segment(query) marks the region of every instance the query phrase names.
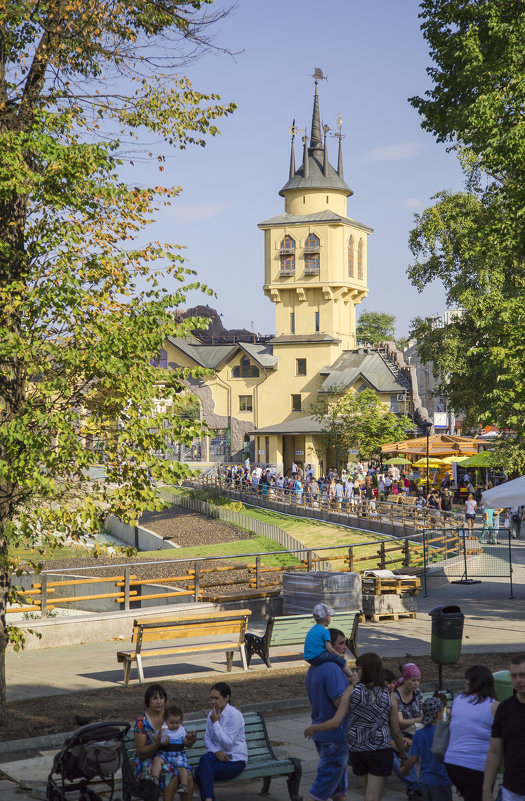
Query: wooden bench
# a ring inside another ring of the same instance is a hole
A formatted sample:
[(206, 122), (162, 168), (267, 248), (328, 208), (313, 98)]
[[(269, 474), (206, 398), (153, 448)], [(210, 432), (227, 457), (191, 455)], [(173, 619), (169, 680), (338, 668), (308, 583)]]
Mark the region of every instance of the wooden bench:
[[(246, 634), (245, 639), (247, 663), (249, 667), (253, 655), (257, 654), (265, 663), (267, 667), (271, 667), (269, 651), (272, 646), (283, 646), (300, 645), (302, 650), (306, 634), (314, 624), (314, 620), (311, 614), (294, 615), (270, 617), (267, 622), (266, 629), (262, 636), (251, 633)], [(357, 636), (361, 610), (338, 612), (332, 617), (330, 627), (340, 629), (345, 635), (348, 648), (356, 659), (358, 654)]]
[[(142, 659), (144, 658), (218, 651), (226, 651), (227, 670), (231, 672), (234, 650), (239, 649), (243, 669), (247, 669), (244, 640), (251, 609), (242, 609), (229, 612), (221, 611), (209, 611), (187, 616), (146, 618), (134, 620), (131, 641), (136, 646), (134, 651), (118, 651), (117, 656), (118, 663), (123, 663), (125, 686), (129, 683), (132, 663), (136, 661), (140, 683), (144, 682)], [(143, 643), (173, 641), (191, 638), (191, 642), (143, 649)], [(211, 638), (225, 635), (230, 635), (227, 639), (213, 640)], [(204, 638), (205, 641), (195, 642), (195, 638)]]
[[(257, 712), (248, 712), (243, 714), (245, 725), (245, 732), (248, 749), (248, 762), (244, 772), (228, 782), (216, 782), (217, 786), (242, 781), (248, 781), (261, 778), (263, 781), (261, 795), (269, 795), (272, 777), (286, 776), (290, 801), (302, 801), (299, 791), (302, 772), (301, 762), (298, 758), (290, 757), (281, 759), (276, 756), (271, 745), (263, 716)], [(133, 732), (128, 732), (125, 742), (128, 760), (122, 771), (123, 779), (123, 801), (131, 801), (132, 797), (142, 797), (141, 783), (137, 782), (134, 776), (132, 764), (135, 753), (135, 748)], [(197, 720), (184, 720), (184, 726), (188, 732), (198, 731), (198, 737), (194, 746), (186, 750), (189, 763), (194, 772), (202, 755), (206, 753), (204, 742), (204, 734), (206, 726), (206, 718)]]

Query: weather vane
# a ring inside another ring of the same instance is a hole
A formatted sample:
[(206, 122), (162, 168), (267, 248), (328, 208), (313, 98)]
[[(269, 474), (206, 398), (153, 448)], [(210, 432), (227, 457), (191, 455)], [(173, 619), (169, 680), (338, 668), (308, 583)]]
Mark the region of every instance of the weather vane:
[(327, 80), (328, 76), (324, 76), (323, 71), (319, 67), (315, 67), (314, 72), (312, 76), (310, 76), (314, 78), (314, 80), (316, 87), (319, 81), (320, 80)]
[(337, 126), (339, 130), (331, 135), (340, 139), (345, 138), (345, 136), (342, 132), (342, 123), (343, 125), (341, 113), (340, 115), (340, 112), (337, 116)]
[(292, 137), (292, 139), (294, 139), (296, 135), (305, 131), (305, 129), (301, 129), (297, 127), (296, 127), (295, 123), (295, 119), (294, 119), (291, 126), (288, 128), (289, 132)]

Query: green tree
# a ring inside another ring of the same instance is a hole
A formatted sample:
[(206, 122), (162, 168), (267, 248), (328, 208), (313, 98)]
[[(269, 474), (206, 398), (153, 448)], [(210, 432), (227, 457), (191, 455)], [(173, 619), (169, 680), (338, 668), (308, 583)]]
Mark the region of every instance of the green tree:
[(439, 378), (438, 391), (448, 397), (453, 408), (465, 411), (470, 425), (496, 424), (505, 434), (502, 446), (510, 470), (522, 470), (525, 466), (525, 388), (521, 377), (525, 350), (525, 274), (524, 270), (525, 244), (524, 211), (525, 205), (525, 50), (525, 5), (503, 0), (425, 0), (421, 5), (422, 27), (434, 64), (428, 71), (434, 85), (424, 98), (417, 97), (410, 100), (422, 116), (422, 126), (457, 151), (467, 177), (464, 193), (439, 192), (434, 205), (415, 218), (416, 226), (410, 236), (410, 247), (417, 261), (409, 269), (410, 280), (421, 290), (437, 278), (444, 284), (449, 307), (462, 310), (445, 328), (436, 328), (430, 319), (415, 319), (412, 333), (418, 341), (420, 354), (425, 361), (432, 361)]
[[(6, 622), (6, 603), (17, 594), (10, 586), (12, 575), (22, 568), (12, 556), (13, 545), (38, 543), (46, 539), (52, 543), (98, 531), (101, 516), (112, 512), (128, 523), (158, 503), (151, 479), (169, 483), (178, 480), (186, 469), (177, 462), (165, 462), (155, 457), (173, 440), (189, 443), (201, 432), (198, 420), (182, 419), (190, 399), (184, 393), (185, 370), (161, 371), (154, 362), (167, 336), (183, 336), (201, 321), (175, 321), (173, 311), (190, 288), (197, 288), (174, 245), (136, 242), (160, 204), (167, 204), (178, 191), (172, 188), (127, 186), (120, 177), (120, 137), (133, 140), (142, 131), (177, 148), (205, 143), (204, 135), (217, 133), (214, 121), (234, 108), (216, 104), (217, 96), (198, 93), (177, 69), (182, 60), (207, 46), (207, 25), (214, 17), (199, 0), (176, 2), (53, 0), (44, 3), (22, 0), (0, 6), (0, 723), (5, 721), (5, 647), (17, 633)], [(101, 443), (107, 466), (106, 482), (90, 482), (89, 469), (100, 457), (94, 443)], [(151, 161), (163, 170), (161, 155)]]
[(393, 339), (395, 330), (395, 323), (396, 317), (387, 313), (370, 311), (363, 311), (360, 316), (356, 328), (356, 333), (357, 341), (361, 344), (367, 344), (376, 345), (381, 342), (386, 340)]
[(413, 430), (413, 423), (406, 417), (399, 417), (385, 408), (384, 404), (373, 390), (366, 389), (360, 392), (347, 392), (343, 394), (336, 391), (319, 395), (317, 400), (312, 404), (312, 414), (321, 424), (321, 431), (320, 435), (324, 448), (332, 451), (335, 456), (337, 469), (348, 461), (348, 454), (351, 449), (358, 450), (360, 459), (369, 460), (380, 457), (381, 445), (406, 438), (407, 432)]

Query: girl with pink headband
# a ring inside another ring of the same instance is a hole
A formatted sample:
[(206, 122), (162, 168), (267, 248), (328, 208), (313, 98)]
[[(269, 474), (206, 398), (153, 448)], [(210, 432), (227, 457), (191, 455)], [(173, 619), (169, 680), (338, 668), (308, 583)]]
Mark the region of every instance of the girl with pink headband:
[[(403, 735), (407, 740), (411, 741), (418, 725), (422, 724), (422, 708), (423, 698), (420, 688), (421, 671), (415, 663), (410, 662), (400, 667), (401, 676), (395, 683), (394, 696), (397, 702), (400, 727)], [(402, 777), (399, 770), (399, 761), (395, 759), (393, 770), (406, 784), (408, 800), (419, 798), (420, 780), (414, 767), (406, 777)]]

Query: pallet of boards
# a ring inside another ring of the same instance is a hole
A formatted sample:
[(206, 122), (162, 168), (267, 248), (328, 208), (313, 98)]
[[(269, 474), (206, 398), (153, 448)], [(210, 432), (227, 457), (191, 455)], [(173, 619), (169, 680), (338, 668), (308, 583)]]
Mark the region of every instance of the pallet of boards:
[(376, 622), (383, 619), (392, 619), (397, 620), (404, 617), (411, 618), (415, 618), (417, 611), (417, 599), (413, 597), (405, 597), (392, 593), (393, 594), (375, 595), (367, 595), (363, 594), (363, 614), (366, 619)]
[(416, 595), (420, 592), (421, 586), (421, 582), (419, 577), (402, 578), (384, 578), (373, 576), (364, 576), (362, 579), (362, 589), (363, 595), (382, 595), (386, 594), (407, 595)]

